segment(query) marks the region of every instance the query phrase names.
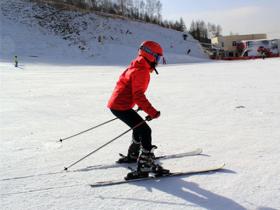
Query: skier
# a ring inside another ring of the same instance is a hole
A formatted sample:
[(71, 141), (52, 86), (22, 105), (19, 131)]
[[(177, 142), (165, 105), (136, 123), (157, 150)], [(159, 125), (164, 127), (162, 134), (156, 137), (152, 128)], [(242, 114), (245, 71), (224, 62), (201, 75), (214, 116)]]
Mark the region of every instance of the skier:
[(165, 58), (163, 56), (162, 58), (162, 64), (166, 65), (167, 63)]
[(18, 67), (18, 57), (16, 56), (14, 56), (14, 66), (17, 67)]
[(154, 108), (146, 97), (145, 92), (148, 87), (150, 79), (150, 74), (154, 71), (158, 74), (157, 70), (155, 69), (163, 53), (162, 47), (157, 43), (153, 41), (144, 41), (139, 48), (138, 55), (131, 63), (129, 67), (121, 74), (110, 99), (109, 98), (108, 106), (113, 114), (125, 123), (131, 128), (132, 128), (139, 124), (141, 125), (133, 129), (132, 137), (132, 141), (128, 149), (127, 156), (120, 158), (119, 162), (137, 162), (137, 170), (129, 173), (125, 179), (130, 179), (149, 176), (147, 175), (155, 169), (154, 159), (155, 157), (153, 151), (157, 146), (152, 145), (151, 129), (148, 125), (133, 108), (135, 104), (142, 110), (148, 114), (146, 118), (147, 121), (158, 118), (161, 112)]

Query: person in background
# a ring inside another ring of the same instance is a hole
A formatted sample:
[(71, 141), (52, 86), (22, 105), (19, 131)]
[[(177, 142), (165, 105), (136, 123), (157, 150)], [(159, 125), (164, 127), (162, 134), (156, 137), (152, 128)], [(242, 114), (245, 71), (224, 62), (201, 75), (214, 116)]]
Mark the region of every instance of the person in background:
[(16, 56), (14, 56), (14, 61), (15, 67), (18, 67), (18, 57)]
[(162, 64), (166, 65), (167, 63), (165, 58), (163, 56), (162, 58)]

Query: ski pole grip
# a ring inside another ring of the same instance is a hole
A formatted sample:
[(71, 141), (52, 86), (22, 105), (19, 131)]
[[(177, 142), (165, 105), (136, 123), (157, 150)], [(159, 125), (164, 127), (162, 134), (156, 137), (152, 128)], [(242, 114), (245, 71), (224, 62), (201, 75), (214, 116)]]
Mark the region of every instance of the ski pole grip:
[(153, 118), (149, 115), (148, 114), (145, 118), (146, 121), (151, 121)]

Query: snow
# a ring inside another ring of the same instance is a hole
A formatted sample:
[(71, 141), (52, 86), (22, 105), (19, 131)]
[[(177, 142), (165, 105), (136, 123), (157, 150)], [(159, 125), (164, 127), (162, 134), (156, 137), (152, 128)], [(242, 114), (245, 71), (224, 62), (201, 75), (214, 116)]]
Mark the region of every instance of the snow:
[[(201, 62), (208, 59), (199, 43), (189, 33), (187, 40), (183, 40), (183, 33), (151, 24), (112, 17), (100, 16), (93, 13), (74, 11), (58, 10), (49, 6), (31, 3), (26, 0), (1, 0), (0, 4), (1, 8), (1, 21), (2, 27), (0, 27), (2, 55), (0, 57), (1, 60), (10, 61), (14, 55), (25, 61), (29, 61), (34, 62), (38, 61), (46, 63), (50, 62), (54, 63), (73, 64), (78, 63), (100, 65), (126, 65), (136, 55), (136, 50), (144, 40), (152, 40), (156, 41), (162, 45), (164, 49), (164, 56), (169, 64), (174, 63)], [(187, 55), (187, 49), (191, 49), (190, 55)], [(101, 42), (98, 41), (101, 36)]]
[[(1, 62), (1, 181), (1, 209), (162, 209), (279, 209), (279, 152), (278, 141), (280, 136), (279, 125), (280, 86), (279, 79), (279, 59), (249, 61), (204, 63), (166, 66), (159, 68), (160, 76), (153, 75), (147, 96), (162, 113), (160, 118), (149, 123), (153, 130), (154, 143), (159, 147), (157, 154), (166, 154), (183, 152), (199, 147), (203, 148), (205, 155), (162, 162), (164, 166), (173, 170), (202, 168), (226, 162), (226, 170), (218, 173), (176, 178), (96, 189), (90, 188), (88, 184), (98, 181), (121, 178), (129, 171), (124, 168), (70, 172), (62, 172), (64, 167), (79, 159), (127, 129), (123, 123), (117, 121), (72, 139), (61, 144), (56, 141), (114, 117), (106, 108), (106, 104), (118, 76), (124, 68), (119, 67), (77, 66), (65, 66), (38, 64), (29, 64), (23, 69), (16, 69), (7, 63)], [(126, 135), (73, 167), (72, 170), (83, 169), (96, 164), (115, 162), (119, 152), (125, 153), (130, 140), (130, 135)]]
[[(88, 185), (98, 181), (123, 178), (129, 170), (123, 167), (100, 170), (88, 170), (91, 165), (113, 163), (118, 157), (118, 153), (126, 153), (130, 138), (130, 134), (125, 135), (111, 144), (72, 167), (69, 172), (64, 172), (63, 168), (69, 165), (128, 129), (121, 121), (116, 121), (62, 143), (56, 142), (61, 138), (66, 137), (113, 118), (106, 105), (119, 75), (125, 68), (130, 55), (126, 57), (127, 50), (122, 54), (123, 58), (117, 63), (117, 59), (111, 62), (107, 53), (91, 58), (87, 52), (81, 53), (75, 45), (69, 46), (69, 41), (61, 41), (61, 37), (50, 33), (45, 29), (27, 25), (7, 18), (1, 15), (1, 41), (0, 75), (1, 81), (0, 104), (0, 134), (1, 138), (0, 157), (0, 203), (1, 209), (25, 210), (44, 209), (151, 209), (159, 210), (188, 209), (240, 210), (245, 209), (267, 210), (280, 209), (279, 149), (280, 129), (280, 83), (280, 58), (260, 60), (215, 62), (196, 57), (186, 56), (179, 52), (166, 51), (172, 64), (158, 66), (159, 75), (152, 74), (147, 96), (155, 107), (161, 111), (161, 117), (149, 123), (153, 131), (153, 143), (158, 146), (156, 155), (180, 153), (199, 148), (203, 148), (203, 155), (162, 161), (163, 166), (174, 171), (200, 169), (226, 163), (225, 171), (201, 175), (187, 176), (101, 188), (92, 188)], [(19, 68), (13, 67), (12, 58), (15, 53), (19, 55)], [(137, 48), (135, 44), (128, 47), (134, 54)], [(109, 53), (116, 54), (116, 48), (108, 44), (112, 49)], [(117, 49), (126, 47), (117, 42)], [(39, 57), (29, 57), (35, 54)], [(197, 47), (193, 46), (194, 52)]]

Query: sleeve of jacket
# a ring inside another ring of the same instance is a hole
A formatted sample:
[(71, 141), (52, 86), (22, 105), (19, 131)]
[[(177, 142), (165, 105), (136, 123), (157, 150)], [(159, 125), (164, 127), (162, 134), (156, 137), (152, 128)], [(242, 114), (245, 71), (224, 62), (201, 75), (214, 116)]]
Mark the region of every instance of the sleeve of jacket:
[(134, 101), (139, 107), (149, 115), (153, 117), (154, 116), (157, 114), (157, 110), (153, 107), (147, 98), (146, 99), (145, 92), (146, 88), (145, 85), (149, 83), (149, 75), (146, 74), (150, 72), (137, 71), (136, 70), (132, 76), (132, 93)]

